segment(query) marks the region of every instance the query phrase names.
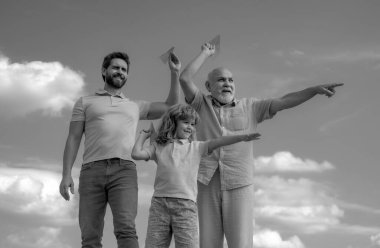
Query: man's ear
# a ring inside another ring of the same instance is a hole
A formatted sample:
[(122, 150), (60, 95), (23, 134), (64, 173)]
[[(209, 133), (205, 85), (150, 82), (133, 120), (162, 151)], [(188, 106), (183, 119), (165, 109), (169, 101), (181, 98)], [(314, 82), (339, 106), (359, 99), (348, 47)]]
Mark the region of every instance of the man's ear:
[(104, 75), (105, 77), (106, 72), (106, 68), (102, 67), (101, 72), (103, 77)]
[(208, 81), (206, 81), (205, 84), (206, 89), (210, 92), (211, 92), (210, 87), (210, 82)]

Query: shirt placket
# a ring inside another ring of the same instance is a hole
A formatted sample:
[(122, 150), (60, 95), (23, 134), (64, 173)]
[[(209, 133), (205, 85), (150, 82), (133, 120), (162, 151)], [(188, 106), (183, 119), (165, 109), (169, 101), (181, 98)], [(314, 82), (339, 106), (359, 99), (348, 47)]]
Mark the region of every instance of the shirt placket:
[[(219, 152), (219, 166), (220, 174), (221, 188), (222, 190), (226, 189), (225, 178), (225, 166), (223, 162), (224, 160), (225, 152), (223, 147), (220, 147)], [(223, 136), (227, 135), (226, 134), (225, 124), (226, 122), (226, 112), (224, 107), (222, 106), (218, 108), (219, 112), (219, 119), (221, 127), (222, 135)]]

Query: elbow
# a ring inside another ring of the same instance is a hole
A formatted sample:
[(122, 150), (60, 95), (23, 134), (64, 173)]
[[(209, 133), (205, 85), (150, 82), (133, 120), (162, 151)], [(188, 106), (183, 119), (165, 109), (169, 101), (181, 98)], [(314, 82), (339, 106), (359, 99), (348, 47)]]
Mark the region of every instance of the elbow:
[(134, 154), (132, 153), (131, 155), (132, 159), (137, 160), (138, 160), (138, 157)]
[(179, 76), (179, 81), (181, 85), (187, 84), (190, 80), (190, 77), (185, 73), (181, 73), (180, 78)]

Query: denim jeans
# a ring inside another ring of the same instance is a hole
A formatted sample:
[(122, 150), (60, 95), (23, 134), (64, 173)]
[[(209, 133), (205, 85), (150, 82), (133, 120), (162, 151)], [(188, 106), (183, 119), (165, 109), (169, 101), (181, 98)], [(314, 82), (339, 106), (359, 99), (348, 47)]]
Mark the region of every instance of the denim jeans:
[(196, 203), (191, 200), (185, 199), (165, 197), (153, 197), (151, 203), (149, 214), (148, 227), (146, 239), (145, 248), (169, 248), (173, 234), (175, 243), (176, 248), (199, 248), (198, 220), (197, 207)]
[(104, 219), (107, 203), (109, 204), (113, 215), (114, 234), (117, 240), (118, 248), (134, 248), (139, 247), (138, 244), (135, 226), (135, 220), (137, 213), (137, 199), (138, 195), (137, 176), (136, 165), (131, 161), (115, 158), (91, 162), (83, 165), (81, 171), (79, 181), (79, 192), (80, 196), (79, 205), (79, 223), (82, 235), (82, 248), (102, 248), (101, 242), (103, 234)]
[(228, 247), (237, 248), (253, 248), (253, 208), (254, 186), (250, 185), (230, 190), (221, 190), (220, 175), (219, 169), (217, 169), (208, 186), (198, 182), (198, 203), (199, 217), (200, 239), (200, 248), (219, 248), (223, 247), (224, 235), (225, 235)]

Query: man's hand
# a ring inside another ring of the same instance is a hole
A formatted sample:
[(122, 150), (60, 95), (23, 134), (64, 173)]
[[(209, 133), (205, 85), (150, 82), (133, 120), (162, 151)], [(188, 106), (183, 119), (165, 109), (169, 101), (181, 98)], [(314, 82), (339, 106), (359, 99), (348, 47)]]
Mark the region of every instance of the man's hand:
[(181, 63), (177, 56), (172, 52), (171, 54), (170, 52), (168, 63), (169, 63), (169, 67), (172, 72), (177, 72), (178, 74), (181, 68)]
[(330, 97), (334, 95), (336, 91), (335, 92), (335, 87), (338, 87), (344, 85), (343, 83), (333, 83), (331, 84), (327, 84), (315, 86), (316, 93), (318, 94), (322, 94), (327, 96)]
[(74, 194), (74, 184), (73, 180), (71, 176), (68, 177), (63, 177), (59, 187), (60, 193), (65, 200), (69, 201), (70, 199), (70, 195), (68, 191), (69, 187), (70, 189), (71, 194)]
[(215, 45), (214, 44), (206, 43), (203, 46), (202, 44), (202, 49), (201, 47), (202, 52), (206, 54), (208, 57), (214, 55), (216, 51), (215, 49)]

